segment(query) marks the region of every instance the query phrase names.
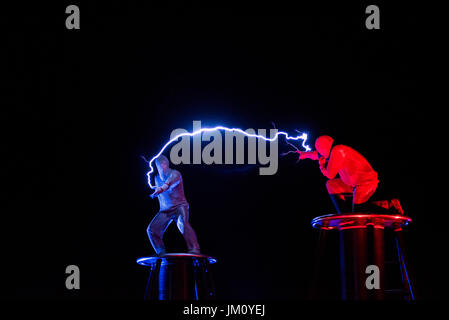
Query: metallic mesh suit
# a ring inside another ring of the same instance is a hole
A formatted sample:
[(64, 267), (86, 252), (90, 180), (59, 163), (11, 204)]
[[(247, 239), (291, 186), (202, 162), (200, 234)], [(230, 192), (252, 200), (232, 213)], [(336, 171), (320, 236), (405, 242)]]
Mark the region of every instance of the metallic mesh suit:
[(185, 240), (189, 253), (200, 253), (200, 249), (195, 232), (189, 223), (189, 205), (185, 197), (184, 192), (182, 177), (179, 171), (169, 168), (169, 161), (165, 156), (161, 155), (155, 161), (158, 172), (158, 175), (155, 177), (156, 189), (153, 195), (157, 196), (160, 204), (160, 210), (155, 216), (149, 225), (147, 231), (151, 243), (157, 255), (163, 255), (166, 251), (162, 238), (165, 231), (171, 222), (175, 221), (178, 228)]
[(300, 152), (300, 159), (312, 159), (318, 161), (322, 174), (329, 179), (326, 184), (327, 189), (330, 196), (338, 213), (343, 211), (347, 211), (345, 204), (350, 201), (352, 205), (351, 212), (358, 208), (362, 208), (367, 206), (360, 206), (366, 203), (376, 190), (379, 182), (377, 173), (371, 166), (367, 160), (358, 152), (352, 148), (344, 145), (333, 145), (334, 140), (328, 136), (320, 136), (315, 143), (315, 147), (317, 151), (309, 152)]

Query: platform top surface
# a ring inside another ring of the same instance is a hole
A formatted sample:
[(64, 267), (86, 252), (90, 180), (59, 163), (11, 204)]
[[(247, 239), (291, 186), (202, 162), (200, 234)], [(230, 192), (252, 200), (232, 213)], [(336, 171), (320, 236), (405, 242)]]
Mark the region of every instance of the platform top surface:
[(361, 227), (363, 226), (372, 225), (384, 227), (389, 227), (404, 226), (408, 224), (413, 220), (409, 217), (398, 214), (394, 215), (377, 214), (363, 213), (345, 213), (343, 214), (332, 214), (315, 217), (311, 222), (312, 226), (316, 228), (331, 229), (337, 229), (343, 226), (357, 226)]
[(151, 265), (157, 261), (158, 260), (164, 260), (189, 259), (194, 259), (192, 258), (201, 259), (207, 259), (210, 264), (213, 264), (217, 262), (217, 259), (203, 254), (178, 253), (168, 253), (161, 256), (156, 256), (142, 257), (137, 259), (136, 262), (141, 265), (147, 266)]

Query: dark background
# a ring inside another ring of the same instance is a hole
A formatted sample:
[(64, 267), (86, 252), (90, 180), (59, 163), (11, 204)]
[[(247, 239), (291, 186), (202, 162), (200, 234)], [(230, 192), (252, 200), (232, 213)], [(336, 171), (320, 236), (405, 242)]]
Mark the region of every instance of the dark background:
[[(175, 128), (192, 129), (192, 120), (201, 120), (204, 126), (224, 125), (246, 129), (271, 128), (273, 120), (278, 128), (293, 134), (296, 128), (308, 132), (310, 146), (320, 134), (328, 134), (363, 153), (379, 173), (382, 193), (399, 198), (407, 214), (415, 220), (406, 231), (407, 250), (417, 297), (427, 299), (447, 297), (447, 234), (442, 230), (444, 197), (436, 196), (439, 153), (432, 153), (433, 112), (421, 102), (422, 86), (427, 80), (419, 75), (426, 61), (422, 44), (426, 36), (420, 27), (420, 7), (381, 4), (381, 30), (365, 29), (366, 3), (288, 7), (285, 3), (236, 7), (198, 2), (157, 4), (114, 1), (102, 2), (80, 2), (81, 30), (65, 30), (65, 2), (57, 5), (29, 4), (3, 9), (1, 63), (5, 82), (0, 116), (2, 142), (1, 155), (2, 298), (91, 298), (142, 299), (148, 271), (134, 263), (137, 257), (153, 254), (145, 230), (158, 208), (157, 201), (147, 197), (151, 192), (146, 183), (147, 165), (139, 156), (154, 156)], [(297, 163), (293, 155), (280, 159), (277, 175), (260, 177), (257, 166), (191, 165), (176, 166), (182, 171), (193, 224), (204, 252), (219, 259), (214, 268), (218, 299), (304, 299), (309, 297), (317, 233), (310, 225), (312, 217), (333, 212), (323, 177), (313, 161)], [(81, 291), (65, 290), (65, 266), (77, 264), (81, 271)], [(184, 241), (172, 225), (165, 235), (169, 251), (184, 251)], [(328, 286), (331, 292), (339, 282), (338, 273)], [(281, 141), (281, 152), (289, 148)]]

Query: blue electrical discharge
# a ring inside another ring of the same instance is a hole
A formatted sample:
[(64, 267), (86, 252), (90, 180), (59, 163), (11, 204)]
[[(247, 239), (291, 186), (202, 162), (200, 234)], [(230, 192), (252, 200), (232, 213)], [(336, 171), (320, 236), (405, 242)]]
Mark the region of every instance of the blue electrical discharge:
[(235, 128), (229, 128), (221, 126), (219, 126), (212, 128), (202, 128), (198, 130), (191, 133), (182, 133), (174, 137), (167, 142), (162, 148), (157, 155), (156, 155), (148, 162), (150, 170), (147, 174), (148, 180), (148, 184), (152, 190), (156, 188), (151, 183), (151, 176), (154, 171), (154, 169), (152, 165), (155, 159), (159, 157), (163, 153), (167, 147), (180, 138), (187, 136), (193, 137), (204, 132), (210, 132), (215, 131), (222, 130), (230, 132), (237, 132), (249, 137), (253, 137), (267, 141), (271, 142), (276, 140), (280, 135), (284, 135), (286, 140), (303, 140), (302, 147), (307, 151), (311, 151), (311, 148), (305, 144), (308, 137), (306, 133), (302, 133), (301, 135), (297, 136), (290, 136), (285, 132), (277, 132), (273, 138), (268, 138), (261, 135), (254, 134), (250, 134), (246, 132), (241, 129)]

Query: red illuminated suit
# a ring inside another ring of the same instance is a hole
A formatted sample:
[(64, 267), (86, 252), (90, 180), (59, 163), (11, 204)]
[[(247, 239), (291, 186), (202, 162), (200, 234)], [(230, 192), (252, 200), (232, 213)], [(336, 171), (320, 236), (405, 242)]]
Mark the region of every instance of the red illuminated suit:
[(334, 140), (329, 136), (320, 136), (315, 143), (315, 147), (317, 151), (309, 152), (300, 152), (299, 159), (308, 159), (318, 160), (321, 172), (329, 179), (326, 184), (327, 189), (333, 201), (338, 213), (340, 213), (345, 201), (346, 205), (350, 198), (352, 198), (352, 212), (355, 206), (366, 203), (376, 190), (379, 182), (377, 173), (360, 153), (348, 146), (342, 145), (333, 145)]

